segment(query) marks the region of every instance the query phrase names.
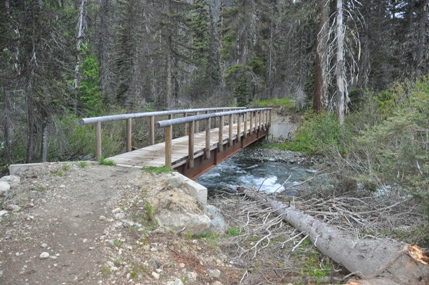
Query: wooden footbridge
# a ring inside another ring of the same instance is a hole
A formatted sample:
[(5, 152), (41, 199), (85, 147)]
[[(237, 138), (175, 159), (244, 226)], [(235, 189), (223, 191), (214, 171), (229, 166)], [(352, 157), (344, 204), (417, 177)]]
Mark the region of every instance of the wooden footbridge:
[[(252, 109), (228, 107), (229, 108), (213, 108), (177, 110), (116, 115), (81, 119), (81, 124), (93, 124), (95, 131), (95, 151), (97, 160), (102, 157), (101, 130), (101, 123), (121, 120), (126, 120), (126, 152), (118, 155), (107, 158), (119, 165), (131, 167), (158, 166), (166, 166), (179, 172), (190, 178), (195, 178), (244, 147), (266, 136), (271, 122), (271, 108), (258, 108)], [(149, 146), (139, 149), (133, 150), (132, 142), (133, 122), (134, 118), (149, 118)], [(155, 143), (155, 128), (164, 128), (164, 141)], [(173, 137), (173, 127), (182, 129), (182, 137)]]

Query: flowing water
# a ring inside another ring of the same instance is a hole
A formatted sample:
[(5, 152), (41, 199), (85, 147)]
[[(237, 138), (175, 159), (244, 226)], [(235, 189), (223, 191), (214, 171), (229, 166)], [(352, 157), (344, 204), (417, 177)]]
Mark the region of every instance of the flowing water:
[(196, 182), (208, 188), (209, 194), (213, 194), (216, 190), (225, 189), (236, 190), (238, 186), (250, 188), (268, 193), (279, 193), (283, 192), (288, 195), (295, 195), (297, 192), (296, 185), (310, 175), (313, 171), (307, 167), (297, 164), (292, 164), (282, 161), (281, 162), (271, 158), (264, 159), (262, 162), (260, 158), (252, 158), (248, 151), (246, 154), (241, 151), (216, 166), (198, 178)]

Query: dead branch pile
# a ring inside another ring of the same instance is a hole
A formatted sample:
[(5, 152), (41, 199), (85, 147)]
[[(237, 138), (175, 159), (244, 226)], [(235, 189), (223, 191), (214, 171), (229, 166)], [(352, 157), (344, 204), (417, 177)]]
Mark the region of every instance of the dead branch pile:
[[(344, 266), (351, 272), (370, 283), (363, 283), (354, 279), (351, 284), (415, 284), (425, 285), (429, 284), (429, 260), (420, 248), (414, 245), (404, 244), (388, 239), (362, 239), (356, 235), (352, 235), (335, 227), (330, 226), (304, 212), (305, 208), (299, 209), (296, 205), (283, 203), (269, 198), (265, 195), (249, 190), (244, 190), (245, 195), (272, 209), (287, 222), (308, 236), (314, 245), (323, 253)], [(332, 200), (327, 210), (323, 211), (306, 210), (318, 215), (323, 215), (324, 219), (328, 216), (334, 216), (341, 220), (339, 224), (353, 225), (352, 221), (363, 226), (368, 221), (362, 216), (392, 209), (401, 203), (376, 210), (369, 210), (351, 211), (339, 206), (343, 205), (340, 200)], [(318, 205), (327, 204), (322, 202)]]

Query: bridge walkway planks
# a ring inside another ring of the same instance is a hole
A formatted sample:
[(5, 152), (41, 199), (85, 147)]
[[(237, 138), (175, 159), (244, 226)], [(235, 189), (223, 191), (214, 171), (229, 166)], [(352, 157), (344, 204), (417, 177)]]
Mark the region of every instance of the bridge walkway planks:
[[(165, 142), (152, 145), (136, 150), (128, 152), (107, 158), (108, 160), (112, 160), (118, 165), (132, 167), (136, 167), (153, 166), (157, 167), (165, 165)], [(176, 168), (186, 163), (188, 158), (188, 136), (184, 136), (172, 140), (172, 168)], [(205, 131), (194, 134), (194, 158), (204, 155), (205, 145)], [(219, 128), (214, 128), (210, 130), (210, 150), (217, 149), (219, 136)], [(228, 142), (229, 138), (229, 127), (225, 126), (223, 129), (223, 140), (224, 144)], [(237, 139), (237, 124), (232, 125), (233, 140)], [(244, 130), (244, 123), (241, 123), (240, 130)], [(249, 133), (249, 122), (247, 125), (247, 133)], [(240, 135), (243, 136), (245, 132), (241, 131)]]

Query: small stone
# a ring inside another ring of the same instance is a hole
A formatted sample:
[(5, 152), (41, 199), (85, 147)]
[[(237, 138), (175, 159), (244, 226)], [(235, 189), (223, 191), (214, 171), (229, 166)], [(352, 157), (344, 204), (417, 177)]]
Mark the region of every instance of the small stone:
[(167, 285), (183, 285), (183, 282), (179, 279), (174, 280), (176, 281), (171, 281), (167, 282)]
[(115, 214), (115, 219), (119, 219), (118, 220), (126, 218), (125, 217), (125, 213), (119, 213)]
[(211, 276), (214, 278), (219, 278), (221, 274), (220, 270), (216, 269), (212, 270), (209, 270), (210, 277)]
[(50, 257), (48, 256), (50, 256), (48, 252), (42, 252), (39, 257), (41, 259), (46, 259)]
[(47, 244), (46, 243), (42, 243), (41, 246), (43, 248), (47, 248)]
[(211, 285), (223, 285), (220, 281), (216, 281)]
[(114, 263), (112, 261), (108, 261), (106, 262), (108, 266), (112, 268), (113, 267), (115, 267)]
[(198, 274), (195, 272), (189, 272), (188, 275), (190, 280), (195, 281), (197, 280)]
[(8, 214), (8, 211), (4, 210), (1, 210), (0, 213), (0, 218)]
[(184, 268), (185, 266), (185, 264), (183, 263), (179, 263), (179, 268)]
[(106, 220), (106, 217), (105, 216), (101, 216), (100, 215), (99, 220), (102, 221)]
[(20, 206), (13, 204), (8, 204), (5, 208), (8, 210), (12, 211), (16, 211), (15, 212), (20, 210), (21, 208)]
[(157, 280), (159, 280), (160, 276), (158, 273), (154, 272), (152, 272), (152, 277)]
[(121, 210), (120, 208), (114, 208), (116, 209), (112, 210), (113, 215), (114, 214), (122, 211)]

